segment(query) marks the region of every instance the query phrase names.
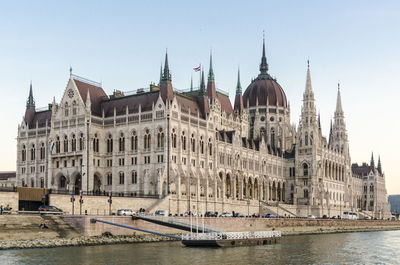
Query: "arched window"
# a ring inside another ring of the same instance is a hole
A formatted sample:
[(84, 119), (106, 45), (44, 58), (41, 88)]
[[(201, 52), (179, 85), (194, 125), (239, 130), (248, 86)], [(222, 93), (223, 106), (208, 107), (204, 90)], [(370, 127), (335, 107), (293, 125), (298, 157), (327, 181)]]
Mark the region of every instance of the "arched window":
[(40, 187), (43, 188), (44, 188), (44, 178), (40, 178)]
[(177, 146), (177, 141), (175, 129), (172, 129), (172, 136), (171, 134), (172, 142), (172, 148), (176, 148)]
[(120, 172), (119, 175), (119, 184), (122, 185), (124, 184), (124, 172)]
[(119, 151), (121, 152), (125, 151), (125, 141), (124, 134), (122, 133), (120, 134), (119, 143)]
[(275, 132), (274, 128), (271, 128), (271, 146), (274, 147), (275, 147)]
[(313, 145), (313, 132), (311, 132), (310, 137), (310, 145)]
[(67, 101), (65, 104), (65, 110), (64, 108), (65, 112), (65, 117), (68, 117), (69, 113), (69, 107)]
[(144, 137), (144, 148), (145, 150), (149, 150), (151, 146), (150, 144), (151, 138), (149, 129), (146, 129)]
[(212, 150), (212, 145), (211, 138), (209, 138), (208, 149), (209, 147), (209, 154), (211, 157), (213, 153)]
[(77, 114), (77, 110), (76, 101), (73, 101), (72, 105), (73, 109), (73, 115), (76, 115)]
[(66, 188), (66, 180), (65, 176), (61, 176), (60, 181), (60, 188)]
[(159, 148), (163, 148), (164, 146), (164, 136), (163, 129), (161, 128), (159, 128), (159, 131), (157, 137), (157, 147)]
[(199, 145), (200, 149), (200, 153), (203, 154), (204, 154), (204, 143), (203, 136), (201, 136), (200, 139)]
[(107, 153), (112, 153), (113, 151), (113, 141), (112, 136), (110, 133), (107, 140)]
[(308, 191), (306, 188), (304, 191), (304, 198), (308, 198)]
[(308, 132), (305, 132), (305, 146), (308, 146)]
[(22, 155), (21, 159), (22, 157), (22, 161), (26, 161), (26, 147), (24, 144), (22, 147), (22, 153), (21, 153)]
[(308, 170), (309, 172), (308, 168), (308, 164), (304, 163), (303, 166), (303, 176), (308, 176), (309, 173)]
[(64, 137), (64, 142), (63, 149), (64, 147), (64, 152), (68, 152), (68, 138), (66, 134)]
[(137, 184), (137, 171), (132, 171), (132, 177), (131, 175), (132, 179), (131, 180), (132, 184)]
[(134, 131), (132, 132), (131, 141), (131, 150), (133, 151), (137, 151), (137, 146), (138, 142), (137, 138), (136, 131)]
[(107, 175), (107, 185), (112, 185), (112, 175), (113, 174), (109, 173)]
[(32, 177), (31, 182), (31, 187), (35, 187), (34, 183), (34, 179)]
[(56, 149), (56, 153), (60, 153), (60, 138), (58, 135), (56, 138), (56, 144), (55, 142)]
[(94, 135), (93, 142), (93, 151), (95, 152), (99, 152), (99, 141), (97, 133)]
[(183, 130), (182, 132), (181, 140), (182, 144), (182, 150), (186, 150), (186, 138), (185, 133)]
[(83, 137), (83, 133), (80, 134), (79, 143), (79, 150), (82, 151), (84, 147), (84, 142), (83, 144), (84, 138)]
[(194, 137), (194, 134), (192, 134), (191, 137), (191, 146), (192, 152), (195, 152), (196, 141)]
[(72, 136), (71, 145), (71, 149), (73, 152), (76, 151), (76, 137), (74, 133)]
[(36, 145), (32, 144), (31, 151), (31, 160), (35, 160), (35, 146)]
[(45, 148), (44, 143), (41, 143), (40, 152), (40, 158), (41, 160), (45, 159)]
[(372, 183), (370, 186), (370, 192), (374, 192), (374, 185)]

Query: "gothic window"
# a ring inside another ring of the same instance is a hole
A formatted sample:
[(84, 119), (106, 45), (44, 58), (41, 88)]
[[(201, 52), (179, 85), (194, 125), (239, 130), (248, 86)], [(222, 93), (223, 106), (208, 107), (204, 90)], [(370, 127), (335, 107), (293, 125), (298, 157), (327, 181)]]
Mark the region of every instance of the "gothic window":
[(44, 188), (44, 178), (40, 178), (40, 187), (43, 188)]
[(65, 134), (64, 139), (64, 144), (63, 149), (64, 147), (64, 152), (68, 152), (68, 138)]
[(177, 141), (175, 129), (172, 129), (172, 137), (171, 135), (172, 141), (172, 148), (176, 148), (177, 146)]
[(308, 164), (304, 163), (303, 166), (303, 176), (308, 176), (309, 172)]
[(150, 149), (151, 145), (150, 146), (151, 141), (151, 137), (149, 129), (146, 129), (146, 131), (144, 137), (144, 149), (146, 150)]
[(35, 146), (36, 145), (32, 144), (31, 151), (31, 160), (35, 160)]
[(67, 101), (65, 104), (65, 110), (64, 108), (65, 112), (65, 117), (68, 117), (69, 113), (69, 107)]
[(94, 135), (93, 142), (93, 151), (95, 152), (99, 152), (99, 141), (97, 133)]
[(265, 129), (263, 126), (260, 130), (260, 135), (261, 137), (265, 137)]
[(124, 184), (124, 172), (120, 172), (119, 175), (119, 184), (122, 185)]
[(164, 136), (163, 129), (161, 128), (159, 128), (159, 131), (157, 135), (157, 147), (159, 148), (163, 148), (164, 146)]
[(194, 134), (192, 134), (191, 137), (191, 146), (192, 152), (195, 152), (196, 140), (195, 142)]
[(83, 151), (81, 150), (83, 150), (83, 145), (84, 147), (83, 142), (83, 133), (80, 134), (79, 143), (79, 150)]
[(304, 198), (308, 198), (308, 191), (306, 188), (304, 191)]
[(107, 140), (107, 153), (112, 153), (113, 151), (113, 141), (112, 136), (110, 133), (109, 136)]
[(110, 173), (108, 173), (107, 178), (107, 185), (112, 185), (112, 174)]
[(370, 186), (370, 192), (374, 192), (374, 185), (372, 183)]
[(184, 130), (182, 133), (181, 139), (182, 145), (182, 149), (185, 150), (186, 150), (186, 138)]
[(60, 188), (66, 188), (66, 180), (65, 176), (61, 176), (60, 181)]
[(274, 128), (271, 128), (271, 146), (273, 146), (274, 148), (275, 144), (275, 132)]
[(136, 151), (138, 146), (137, 147), (138, 142), (137, 135), (136, 136), (136, 131), (134, 131), (132, 132), (131, 141), (131, 149), (132, 151)]
[(76, 137), (74, 133), (72, 136), (71, 145), (71, 149), (73, 152), (76, 151)]
[(137, 184), (137, 171), (132, 171), (132, 181), (131, 179), (132, 183), (133, 184)]
[(26, 147), (24, 144), (22, 147), (22, 161), (26, 161)]
[(56, 153), (60, 153), (60, 138), (58, 135), (56, 138), (56, 144), (55, 142), (56, 149)]
[(212, 151), (212, 145), (211, 138), (209, 138), (208, 148), (209, 150), (209, 154), (211, 157), (213, 152)]
[(310, 145), (313, 145), (313, 132), (311, 132), (310, 137)]
[(40, 158), (41, 160), (45, 159), (45, 148), (44, 143), (41, 143), (40, 152)]
[(77, 110), (76, 101), (73, 101), (72, 105), (73, 109), (73, 115), (76, 115), (77, 114)]
[(119, 143), (119, 151), (121, 152), (125, 151), (125, 141), (124, 134), (122, 133), (120, 134)]
[(308, 146), (308, 132), (306, 132), (305, 135), (305, 146)]
[(31, 187), (34, 187), (34, 179), (32, 177), (31, 182)]
[(200, 153), (203, 154), (204, 154), (204, 145), (203, 136), (201, 136), (200, 139), (200, 144), (199, 142), (200, 148)]

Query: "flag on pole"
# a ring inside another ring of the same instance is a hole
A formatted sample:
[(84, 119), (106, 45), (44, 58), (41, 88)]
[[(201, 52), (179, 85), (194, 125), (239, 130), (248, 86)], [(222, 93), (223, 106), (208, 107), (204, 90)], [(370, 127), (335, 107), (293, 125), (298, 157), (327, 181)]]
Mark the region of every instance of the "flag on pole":
[(197, 72), (201, 70), (201, 66), (200, 66), (193, 68), (194, 71)]
[(49, 141), (49, 152), (51, 156), (55, 145), (54, 141), (51, 139)]

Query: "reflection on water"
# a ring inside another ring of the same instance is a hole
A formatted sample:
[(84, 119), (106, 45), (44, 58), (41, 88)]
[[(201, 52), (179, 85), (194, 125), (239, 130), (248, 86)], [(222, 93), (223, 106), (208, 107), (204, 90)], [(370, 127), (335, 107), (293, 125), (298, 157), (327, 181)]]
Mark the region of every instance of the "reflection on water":
[(45, 249), (12, 250), (0, 251), (0, 264), (194, 264), (330, 264), (365, 264), (370, 263), (399, 264), (400, 250), (400, 231), (386, 231), (383, 232), (347, 233), (322, 235), (290, 236), (282, 238), (281, 243), (276, 245), (224, 248), (191, 248), (182, 246), (179, 242), (147, 243), (103, 246), (69, 247)]

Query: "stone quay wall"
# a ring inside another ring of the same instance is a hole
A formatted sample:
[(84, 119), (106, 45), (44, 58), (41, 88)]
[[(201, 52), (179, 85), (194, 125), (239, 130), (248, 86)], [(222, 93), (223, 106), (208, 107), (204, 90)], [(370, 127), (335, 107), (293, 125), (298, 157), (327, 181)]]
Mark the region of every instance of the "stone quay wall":
[[(330, 220), (298, 219), (282, 218), (276, 219), (258, 218), (198, 218), (192, 217), (193, 226), (193, 230), (196, 231), (196, 224), (201, 227), (204, 219), (204, 225), (218, 230), (230, 232), (237, 231), (249, 231), (278, 230), (282, 231), (283, 235), (290, 235), (316, 233), (348, 232), (353, 231), (400, 230), (400, 221), (368, 220)], [(125, 225), (152, 231), (170, 234), (179, 234), (188, 232), (180, 230), (151, 223), (146, 221), (132, 219), (131, 217), (113, 216), (65, 216), (63, 219), (83, 235), (88, 236), (99, 236), (106, 232), (109, 232), (114, 235), (140, 235), (146, 233), (97, 222), (92, 224), (89, 219), (94, 218), (106, 221)], [(190, 217), (178, 217), (179, 220), (190, 223)]]
[(4, 206), (3, 207), (3, 208), (8, 205), (12, 208), (12, 211), (17, 211), (18, 209), (19, 201), (19, 197), (18, 192), (0, 192), (0, 205)]

